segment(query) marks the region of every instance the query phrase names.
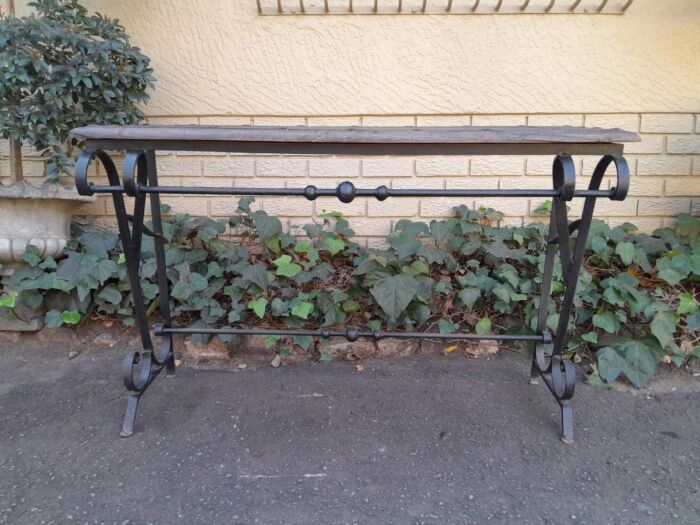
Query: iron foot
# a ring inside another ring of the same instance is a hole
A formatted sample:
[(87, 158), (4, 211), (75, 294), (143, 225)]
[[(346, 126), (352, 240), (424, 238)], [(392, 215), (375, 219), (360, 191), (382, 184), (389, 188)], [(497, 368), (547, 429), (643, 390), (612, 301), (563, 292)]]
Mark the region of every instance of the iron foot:
[(176, 368), (174, 355), (171, 350), (171, 354), (169, 359), (167, 360), (166, 365), (166, 370), (165, 370), (167, 379), (168, 378), (172, 378), (176, 377)]
[(533, 358), (533, 362), (531, 366), (531, 371), (529, 381), (528, 379), (529, 384), (534, 385), (539, 385), (540, 383), (540, 376), (539, 371), (536, 364)]
[(561, 439), (565, 444), (569, 445), (574, 443), (573, 418), (573, 410), (571, 404), (568, 403), (561, 405), (562, 433)]
[(139, 401), (140, 399), (140, 395), (136, 395), (130, 394), (128, 397), (126, 410), (122, 429), (119, 435), (124, 438), (131, 436), (133, 433), (133, 428)]

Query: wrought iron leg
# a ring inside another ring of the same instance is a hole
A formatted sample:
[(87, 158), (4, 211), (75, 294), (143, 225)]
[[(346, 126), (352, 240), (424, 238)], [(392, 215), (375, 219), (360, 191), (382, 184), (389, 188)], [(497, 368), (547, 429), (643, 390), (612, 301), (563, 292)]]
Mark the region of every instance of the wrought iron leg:
[[(169, 294), (166, 269), (159, 194), (151, 194), (150, 199), (153, 227), (151, 231), (144, 226), (146, 194), (140, 190), (147, 185), (158, 186), (154, 151), (128, 151), (124, 161), (123, 184), (125, 193), (134, 198), (133, 216), (128, 216), (122, 192), (112, 192), (121, 243), (124, 254), (132, 292), (134, 315), (141, 339), (142, 349), (126, 356), (122, 365), (122, 375), (125, 386), (129, 393), (121, 437), (127, 437), (133, 434), (133, 428), (140, 398), (148, 387), (164, 368), (169, 376), (175, 376), (175, 362), (171, 334), (162, 335), (160, 350), (155, 352), (150, 333), (140, 276), (141, 243), (143, 234), (153, 236), (159, 288), (160, 311), (166, 326), (170, 326)], [(92, 194), (87, 181), (87, 172), (94, 157), (99, 158), (106, 172), (110, 185), (118, 187), (121, 183), (115, 166), (108, 154), (101, 150), (85, 151), (76, 164), (76, 185), (81, 194)]]
[[(575, 187), (575, 167), (569, 155), (560, 155), (555, 158), (553, 168), (554, 187), (561, 190), (560, 196), (554, 199), (550, 220), (547, 249), (538, 316), (538, 333), (545, 333), (553, 269), (557, 245), (559, 251), (565, 290), (560, 310), (558, 325), (554, 335), (551, 355), (546, 354), (546, 343), (537, 343), (533, 357), (530, 378), (532, 384), (538, 384), (537, 375), (542, 378), (560, 406), (562, 431), (561, 440), (569, 445), (574, 442), (572, 401), (575, 385), (575, 368), (572, 362), (563, 358), (563, 352), (567, 338), (568, 327), (573, 307), (576, 289), (597, 196), (586, 197), (581, 219), (569, 223), (567, 217), (566, 202), (572, 198)], [(613, 162), (617, 170), (617, 185), (611, 192), (611, 200), (624, 200), (629, 186), (629, 174), (626, 161), (622, 157), (606, 155), (600, 160), (595, 170), (589, 186), (589, 190), (598, 190), (607, 167)], [(570, 236), (574, 231), (578, 231), (572, 253)]]

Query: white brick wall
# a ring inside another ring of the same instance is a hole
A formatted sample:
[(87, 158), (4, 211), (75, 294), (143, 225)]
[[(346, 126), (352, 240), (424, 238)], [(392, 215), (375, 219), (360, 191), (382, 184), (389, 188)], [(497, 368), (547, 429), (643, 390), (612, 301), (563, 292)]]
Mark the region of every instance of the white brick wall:
[(674, 136), (667, 139), (667, 153), (672, 154), (696, 154), (700, 153), (700, 137), (696, 136)]
[(309, 177), (328, 177), (352, 180), (358, 178), (360, 174), (360, 159), (323, 158), (312, 158), (309, 162)]
[(254, 162), (253, 158), (220, 157), (206, 158), (202, 161), (203, 165), (203, 175), (206, 177), (227, 177), (236, 179), (255, 176)]
[(642, 115), (641, 126), (641, 131), (647, 133), (689, 133), (693, 131), (694, 119), (694, 115), (690, 114), (646, 114)]
[(690, 175), (691, 158), (687, 157), (665, 156), (663, 157), (647, 157), (639, 158), (637, 162), (637, 175), (659, 175), (663, 176), (678, 175)]
[[(389, 125), (453, 126), (458, 125), (494, 126), (499, 125), (583, 125), (590, 127), (616, 127), (640, 133), (643, 141), (626, 145), (625, 150), (632, 176), (629, 198), (624, 202), (598, 201), (595, 214), (613, 225), (628, 221), (647, 231), (671, 223), (673, 215), (683, 212), (700, 213), (700, 116), (696, 114), (662, 113), (523, 114), (292, 116), (254, 116), (150, 117), (151, 124), (368, 126)], [(163, 184), (200, 186), (275, 187), (301, 188), (311, 183), (319, 187), (333, 187), (343, 180), (353, 180), (357, 187), (373, 188), (383, 184), (393, 188), (472, 188), (477, 189), (550, 188), (552, 158), (547, 156), (516, 157), (462, 156), (428, 157), (300, 157), (233, 155), (191, 152), (165, 152), (158, 155), (159, 176)], [(544, 199), (405, 198), (379, 202), (374, 199), (357, 199), (346, 206), (333, 198), (320, 198), (313, 202), (298, 198), (260, 198), (254, 207), (280, 216), (284, 224), (295, 228), (324, 211), (342, 211), (348, 216), (357, 234), (364, 237), (382, 237), (398, 219), (428, 220), (449, 216), (452, 207), (460, 204), (492, 206), (507, 214), (504, 223), (515, 224), (541, 219), (530, 214)], [(220, 218), (231, 215), (235, 210), (238, 197), (164, 196), (163, 200), (177, 211)], [(83, 206), (83, 212), (98, 216), (106, 224), (113, 224), (113, 210), (110, 198), (101, 196), (93, 203)], [(25, 146), (24, 173), (31, 182), (42, 182), (43, 165), (34, 152)], [(585, 188), (598, 158), (578, 156), (574, 159), (577, 170), (577, 188)], [(4, 182), (10, 176), (7, 141), (0, 141), (0, 180)], [(572, 218), (580, 213), (583, 201), (578, 199), (570, 204)], [(611, 168), (601, 187), (607, 188), (614, 184), (615, 177)], [(96, 180), (104, 181), (103, 170), (96, 168)], [(116, 165), (121, 168), (122, 158), (115, 156)]]
[(363, 177), (380, 177), (384, 178), (405, 177), (411, 177), (414, 172), (414, 161), (409, 158), (381, 158), (379, 159), (374, 158), (370, 159), (365, 159), (361, 161), (361, 172)]
[(419, 158), (416, 162), (415, 166), (416, 174), (420, 176), (440, 176), (465, 175), (469, 175), (469, 159), (461, 157), (447, 157), (427, 158)]

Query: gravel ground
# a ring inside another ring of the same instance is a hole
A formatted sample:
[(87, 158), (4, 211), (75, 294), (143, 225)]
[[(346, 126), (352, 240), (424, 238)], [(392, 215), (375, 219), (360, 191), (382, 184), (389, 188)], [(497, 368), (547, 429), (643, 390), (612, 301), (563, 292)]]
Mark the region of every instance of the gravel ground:
[(697, 378), (685, 378), (684, 387), (662, 393), (605, 391), (579, 384), (575, 398), (576, 444), (567, 447), (558, 439), (558, 408), (545, 386), (527, 385), (528, 364), (522, 356), (507, 352), (487, 359), (466, 359), (458, 355), (367, 361), (360, 373), (352, 363), (302, 364), (277, 368), (261, 366), (231, 371), (181, 368), (174, 379), (159, 377), (142, 400), (134, 435), (127, 439), (118, 438), (125, 399), (118, 372), (123, 350), (96, 348), (66, 360), (68, 350), (63, 343), (30, 345), (0, 342), (0, 523), (25, 524), (58, 523), (251, 523), (272, 524), (361, 523), (384, 524), (483, 523), (700, 524), (700, 417)]

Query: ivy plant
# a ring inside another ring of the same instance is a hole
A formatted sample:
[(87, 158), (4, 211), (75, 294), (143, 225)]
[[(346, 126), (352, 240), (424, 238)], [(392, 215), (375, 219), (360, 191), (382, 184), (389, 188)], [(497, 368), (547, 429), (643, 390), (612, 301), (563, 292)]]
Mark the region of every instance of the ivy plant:
[[(463, 205), (454, 209), (454, 218), (429, 222), (399, 221), (381, 248), (366, 248), (354, 241), (354, 231), (340, 213), (330, 213), (302, 227), (305, 235), (296, 238), (285, 232), (280, 221), (263, 211), (251, 211), (251, 198), (240, 199), (236, 214), (225, 222), (173, 213), (165, 206), (164, 230), (167, 277), (171, 285), (171, 311), (180, 325), (216, 328), (223, 325), (311, 328), (353, 325), (369, 330), (456, 331), (528, 333), (535, 332), (547, 226), (539, 223), (521, 227), (499, 227), (503, 214), (490, 209), (472, 210)], [(674, 226), (643, 235), (628, 223), (612, 228), (597, 220), (592, 226), (569, 327), (570, 337), (566, 353), (572, 359), (590, 358), (591, 383), (605, 384), (623, 376), (636, 386), (644, 386), (662, 361), (681, 367), (700, 355), (700, 308), (697, 301), (700, 278), (700, 219), (682, 214)], [(23, 257), (27, 263), (6, 282), (7, 293), (0, 298), (0, 307), (21, 317), (43, 309), (48, 325), (74, 324), (89, 318), (111, 317), (133, 325), (133, 306), (124, 258), (117, 234), (94, 227), (86, 218), (73, 222), (73, 237), (63, 260), (41, 259), (31, 246)], [(159, 304), (154, 247), (151, 237), (143, 237), (141, 275), (149, 316), (157, 310)], [(331, 355), (323, 350), (323, 341), (299, 337), (268, 337), (264, 343), (284, 357), (294, 345), (316, 351), (324, 361)], [(554, 332), (564, 287), (561, 266), (556, 262), (547, 325)], [(240, 239), (235, 244), (222, 237), (229, 229)], [(220, 336), (234, 349), (241, 339)]]
[(129, 38), (119, 21), (97, 14), (91, 14), (75, 0), (38, 0), (29, 3), (36, 11), (25, 18), (12, 15), (0, 17), (0, 100), (0, 135), (30, 144), (48, 158), (46, 173), (49, 180), (55, 181), (60, 174), (68, 172), (72, 165), (70, 152), (74, 145), (67, 136), (72, 128), (89, 124), (136, 124), (144, 117), (138, 105), (148, 102), (147, 90), (153, 86), (154, 78), (149, 59), (130, 43)]

